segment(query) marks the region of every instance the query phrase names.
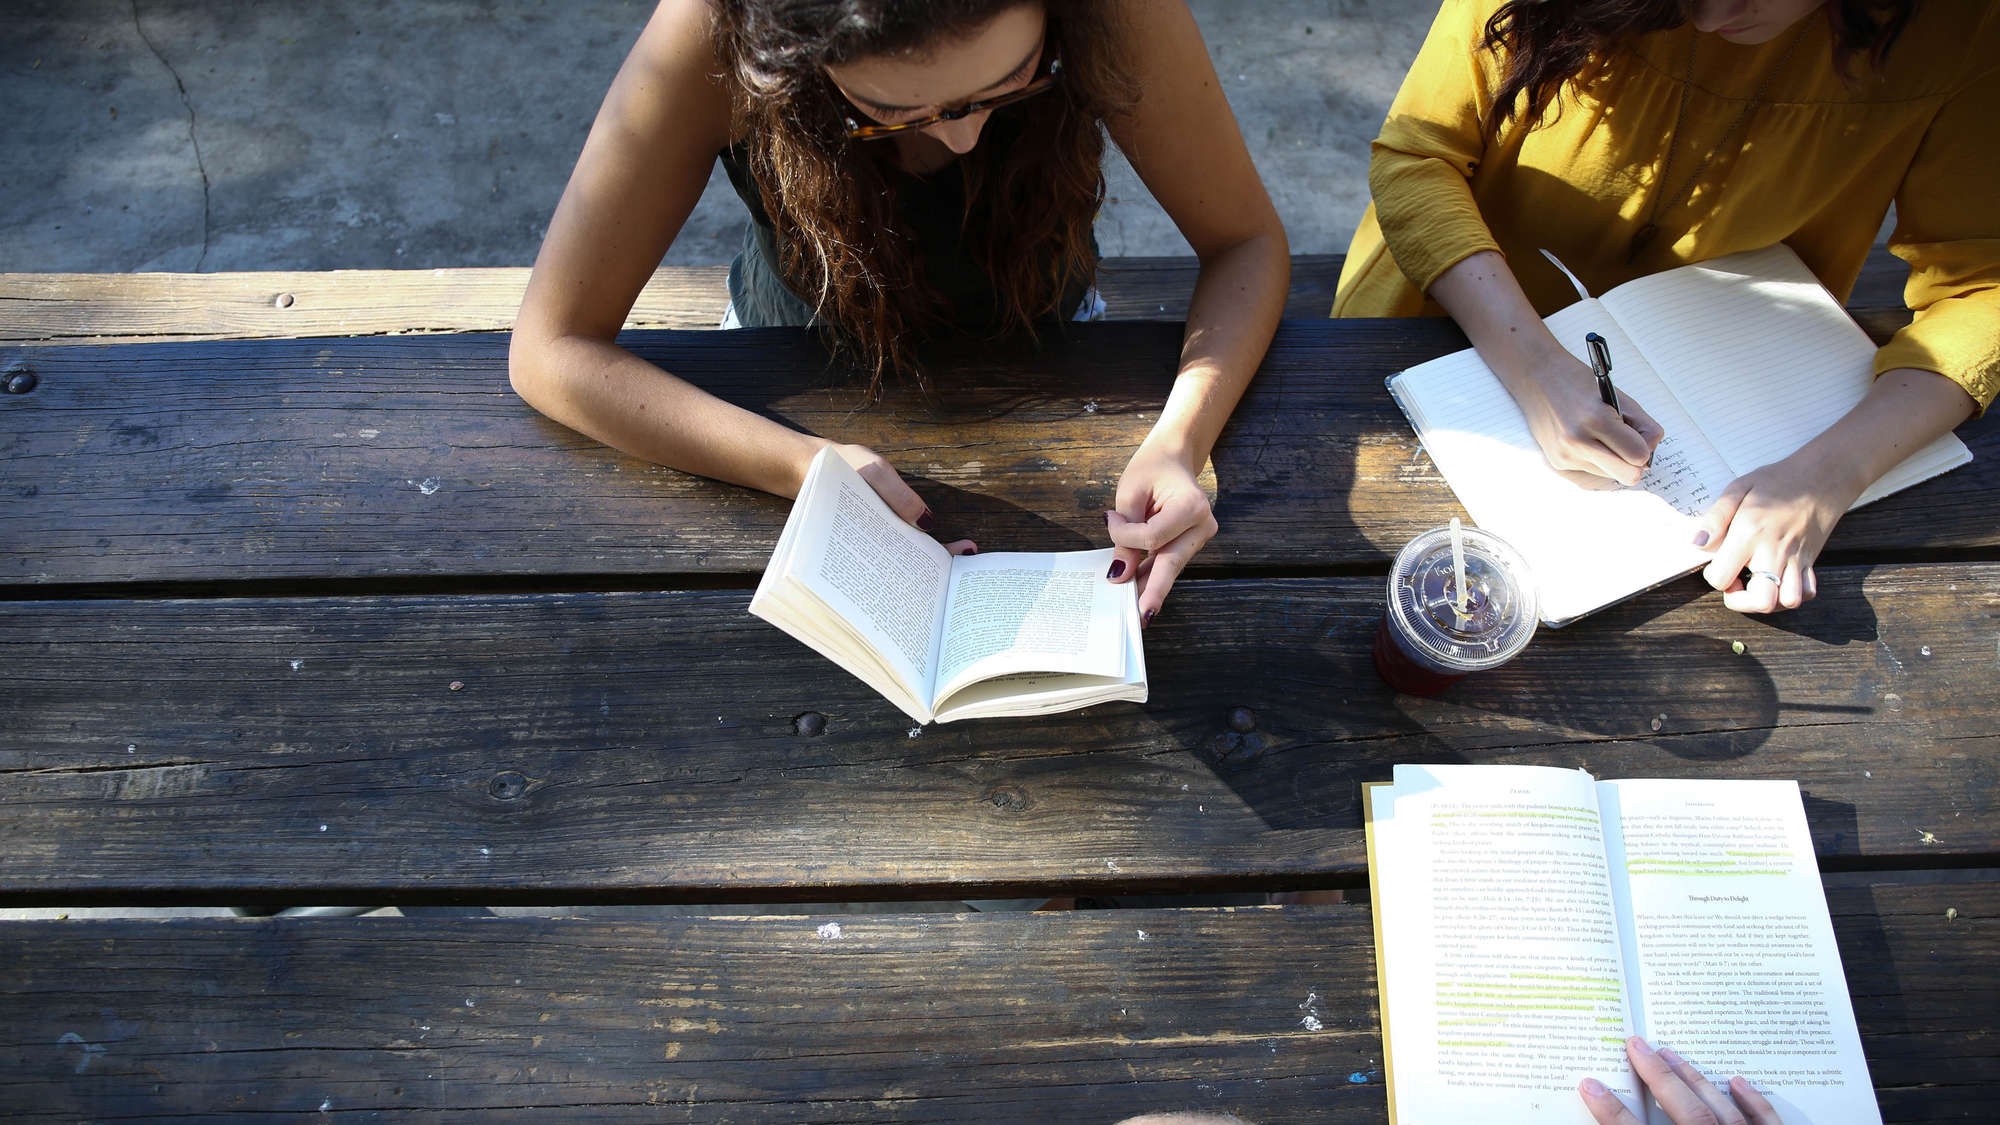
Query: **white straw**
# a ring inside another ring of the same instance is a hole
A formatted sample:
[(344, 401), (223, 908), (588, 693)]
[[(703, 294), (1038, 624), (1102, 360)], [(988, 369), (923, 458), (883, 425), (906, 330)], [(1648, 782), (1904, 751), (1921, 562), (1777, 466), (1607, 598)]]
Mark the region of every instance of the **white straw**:
[(1463, 544), (1463, 531), (1461, 518), (1454, 516), (1450, 523), (1456, 584), (1454, 605), (1458, 615), (1464, 615), (1469, 610), (1469, 591), (1466, 577)]

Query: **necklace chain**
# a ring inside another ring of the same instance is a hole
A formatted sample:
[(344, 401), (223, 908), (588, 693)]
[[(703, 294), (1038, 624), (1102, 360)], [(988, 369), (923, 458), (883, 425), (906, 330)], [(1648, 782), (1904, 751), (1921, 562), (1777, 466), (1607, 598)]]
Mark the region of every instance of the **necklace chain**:
[(1801, 25), (1775, 65), (1768, 71), (1751, 97), (1737, 113), (1721, 140), (1701, 160), (1677, 191), (1669, 193), (1667, 188), (1691, 90), (1695, 56), (1701, 33), (1693, 32), (1690, 37), (1681, 93), (1666, 154), (1646, 222), (1634, 235), (1628, 248), (1627, 263), (1632, 264), (1659, 232), (1658, 219), (1663, 211), (1680, 205), (1690, 196), (1695, 185), (1711, 164), (1716, 154), (1728, 148), (1751, 111), (1761, 102), (1775, 79), (1785, 68), (1805, 32)]

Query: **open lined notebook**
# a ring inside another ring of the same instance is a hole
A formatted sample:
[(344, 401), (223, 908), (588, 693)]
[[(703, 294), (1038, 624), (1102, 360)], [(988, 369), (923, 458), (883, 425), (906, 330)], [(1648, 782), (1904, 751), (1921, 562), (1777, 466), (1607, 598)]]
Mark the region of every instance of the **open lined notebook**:
[[(1548, 465), (1510, 394), (1471, 348), (1391, 376), (1388, 386), (1441, 472), (1475, 522), (1519, 548), (1535, 574), (1544, 624), (1556, 627), (1706, 565), (1710, 555), (1690, 545), (1700, 516), (1735, 477), (1790, 455), (1857, 405), (1872, 385), (1875, 346), (1790, 249), (1781, 244), (1638, 278), (1593, 299), (1577, 284), (1584, 299), (1544, 319), (1558, 341), (1587, 363), (1584, 336), (1596, 331), (1609, 341), (1619, 395), (1634, 397), (1667, 433), (1645, 477), (1635, 487), (1594, 492), (1567, 481)], [(1897, 465), (1857, 498), (1856, 507), (1969, 462), (1972, 454), (1948, 433)]]

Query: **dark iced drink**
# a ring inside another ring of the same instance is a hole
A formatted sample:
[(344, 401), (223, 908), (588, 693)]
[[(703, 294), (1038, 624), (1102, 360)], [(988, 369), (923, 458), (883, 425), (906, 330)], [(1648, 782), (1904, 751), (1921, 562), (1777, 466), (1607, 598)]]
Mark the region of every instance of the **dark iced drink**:
[(1496, 667), (1518, 654), (1532, 638), (1538, 621), (1535, 585), (1518, 553), (1500, 538), (1472, 527), (1460, 532), (1464, 583), (1459, 585), (1460, 561), (1454, 556), (1452, 528), (1442, 527), (1422, 533), (1403, 548), (1389, 573), (1387, 606), (1375, 639), (1373, 657), (1378, 673), (1397, 691), (1414, 695), (1434, 695), (1468, 674)]

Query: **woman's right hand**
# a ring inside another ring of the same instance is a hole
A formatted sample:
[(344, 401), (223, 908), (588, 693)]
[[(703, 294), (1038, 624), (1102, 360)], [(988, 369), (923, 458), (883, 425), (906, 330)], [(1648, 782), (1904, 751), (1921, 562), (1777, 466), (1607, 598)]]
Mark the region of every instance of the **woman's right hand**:
[[(1727, 1094), (1715, 1087), (1702, 1073), (1666, 1047), (1656, 1050), (1636, 1035), (1626, 1042), (1628, 1059), (1644, 1084), (1674, 1125), (1783, 1125), (1777, 1111), (1745, 1078), (1732, 1077)], [(1639, 1119), (1599, 1081), (1587, 1078), (1578, 1089), (1592, 1117), (1601, 1125), (1640, 1125)]]
[[(866, 447), (853, 444), (834, 444), (833, 450), (867, 482), (896, 515), (921, 530), (931, 533), (936, 531), (936, 520), (930, 509), (881, 455)], [(946, 548), (952, 555), (977, 554), (977, 545), (969, 538), (946, 543)]]
[(1590, 367), (1562, 346), (1529, 301), (1501, 253), (1489, 249), (1466, 257), (1432, 281), (1428, 293), (1448, 311), (1522, 410), (1531, 431), (1550, 465), (1572, 482), (1587, 487), (1604, 488), (1637, 484), (1664, 434), (1662, 427), (1632, 398), (1618, 393), (1622, 413), (1603, 403)]
[(1549, 464), (1573, 482), (1591, 489), (1638, 483), (1664, 435), (1663, 428), (1628, 394), (1617, 392), (1622, 414), (1602, 402), (1592, 370), (1549, 338), (1549, 354), (1539, 362), (1531, 378), (1519, 380), (1512, 392)]

